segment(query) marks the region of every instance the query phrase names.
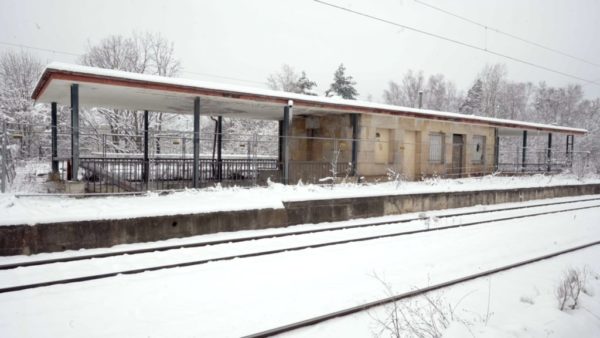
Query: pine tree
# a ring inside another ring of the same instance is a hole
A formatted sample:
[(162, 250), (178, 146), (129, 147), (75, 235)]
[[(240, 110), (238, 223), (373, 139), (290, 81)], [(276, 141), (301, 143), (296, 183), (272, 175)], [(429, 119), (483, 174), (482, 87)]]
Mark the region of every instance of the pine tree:
[(358, 95), (357, 90), (353, 87), (356, 83), (350, 75), (346, 76), (345, 71), (346, 69), (342, 63), (340, 65), (334, 74), (334, 82), (330, 85), (330, 89), (326, 91), (326, 96), (338, 95), (345, 99), (349, 99), (354, 100)]
[(298, 79), (297, 83), (297, 87), (300, 93), (303, 94), (316, 96), (316, 94), (312, 90), (313, 87), (317, 86), (316, 82), (312, 81), (311, 80), (307, 78), (305, 71), (302, 71), (302, 76)]
[(472, 114), (476, 113), (481, 112), (483, 90), (482, 85), (483, 85), (481, 80), (477, 79), (473, 86), (469, 90), (466, 98), (463, 104), (459, 107), (459, 112), (468, 114)]

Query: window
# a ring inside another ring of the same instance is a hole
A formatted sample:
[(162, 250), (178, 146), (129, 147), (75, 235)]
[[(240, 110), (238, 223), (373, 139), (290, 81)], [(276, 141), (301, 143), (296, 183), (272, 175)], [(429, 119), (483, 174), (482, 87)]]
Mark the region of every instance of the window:
[(473, 163), (483, 164), (484, 162), (485, 150), (485, 142), (486, 138), (485, 136), (475, 135), (473, 138), (472, 160)]
[(440, 133), (429, 134), (429, 161), (432, 163), (443, 163), (444, 157), (443, 159), (444, 151), (444, 135)]

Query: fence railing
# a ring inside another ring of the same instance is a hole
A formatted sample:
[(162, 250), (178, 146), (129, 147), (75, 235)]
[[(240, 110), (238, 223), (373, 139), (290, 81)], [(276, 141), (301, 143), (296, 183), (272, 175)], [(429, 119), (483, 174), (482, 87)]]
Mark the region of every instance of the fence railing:
[[(124, 158), (120, 157), (110, 158), (86, 158), (80, 158), (80, 164), (83, 174), (82, 178), (86, 183), (86, 190), (92, 192), (113, 192), (192, 188), (193, 168), (193, 160), (177, 158), (154, 158), (148, 160), (147, 165), (143, 158)], [(199, 159), (199, 181), (201, 186), (211, 185), (216, 183), (242, 185), (253, 185), (263, 183), (269, 178), (277, 182), (280, 176), (278, 172), (279, 165), (276, 159), (229, 159), (217, 160), (203, 158)]]
[[(219, 183), (226, 185), (261, 185), (268, 181), (283, 182), (283, 167), (279, 147), (285, 143), (289, 144), (291, 154), (288, 169), (289, 183), (328, 184), (348, 180), (357, 182), (362, 175), (368, 180), (384, 180), (388, 177), (408, 179), (418, 179), (429, 176), (452, 177), (478, 176), (498, 172), (509, 174), (522, 173), (554, 172), (583, 166), (590, 161), (588, 152), (557, 151), (565, 148), (559, 143), (552, 150), (527, 148), (524, 163), (522, 146), (495, 150), (492, 140), (484, 137), (456, 139), (447, 135), (436, 138), (411, 138), (415, 141), (373, 138), (362, 139), (298, 136), (290, 136), (286, 143), (284, 137), (276, 135), (240, 134), (221, 135), (223, 144), (220, 160), (215, 145), (217, 134), (207, 132), (201, 136), (198, 169), (200, 187)], [(65, 180), (76, 175), (85, 182), (88, 192), (110, 192), (179, 189), (192, 187), (193, 171), (193, 143), (190, 133), (150, 132), (147, 158), (143, 159), (143, 135), (123, 135), (93, 132), (82, 128), (80, 132), (80, 173), (70, 173), (70, 134), (68, 128), (63, 126), (58, 130), (58, 155), (51, 159), (50, 130), (46, 126), (37, 130), (32, 127), (13, 126), (7, 142), (18, 158), (35, 158), (49, 163), (53, 159), (59, 162), (59, 178)], [(492, 158), (498, 157), (497, 164)], [(356, 156), (356, 164), (351, 160)], [(394, 174), (387, 173), (390, 168)]]

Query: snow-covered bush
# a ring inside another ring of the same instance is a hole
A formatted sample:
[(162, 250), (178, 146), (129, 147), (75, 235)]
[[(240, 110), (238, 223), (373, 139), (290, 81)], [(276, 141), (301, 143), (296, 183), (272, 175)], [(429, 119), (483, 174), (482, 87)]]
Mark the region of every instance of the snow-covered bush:
[(555, 295), (557, 300), (559, 309), (562, 311), (566, 310), (567, 308), (574, 309), (577, 307), (580, 294), (586, 287), (586, 278), (589, 273), (586, 268), (581, 269), (577, 268), (570, 268), (565, 271), (555, 291)]
[[(390, 303), (385, 306), (384, 315), (377, 315), (369, 311), (369, 316), (374, 320), (373, 335), (376, 337), (392, 337), (396, 338), (407, 337), (441, 337), (446, 329), (454, 322), (458, 322), (469, 327), (471, 323), (458, 317), (456, 313), (457, 304), (453, 305), (447, 302), (442, 293), (426, 293), (417, 297), (413, 297)], [(391, 286), (375, 274), (374, 277), (384, 286), (386, 295), (390, 297), (394, 295)]]

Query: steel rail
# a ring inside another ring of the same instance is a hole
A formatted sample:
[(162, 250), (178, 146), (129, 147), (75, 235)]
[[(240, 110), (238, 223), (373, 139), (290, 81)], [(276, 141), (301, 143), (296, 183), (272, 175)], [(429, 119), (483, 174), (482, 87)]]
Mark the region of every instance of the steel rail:
[(421, 295), (430, 292), (476, 279), (530, 264), (594, 246), (599, 245), (600, 241), (595, 241), (590, 243), (585, 244), (517, 262), (447, 281), (396, 295), (348, 308), (293, 323), (252, 334), (244, 336), (242, 338), (260, 338), (267, 337), (292, 331), (301, 328), (313, 325), (336, 318), (353, 314), (378, 306)]
[[(103, 258), (126, 255), (131, 255), (182, 249), (208, 246), (266, 239), (309, 234), (331, 231), (337, 231), (357, 228), (407, 223), (425, 219), (422, 217), (414, 217), (393, 221), (384, 221), (334, 227), (294, 231), (288, 232), (246, 237), (242, 237), (192, 243), (171, 245), (165, 246), (127, 250), (75, 256), (41, 260), (12, 263), (0, 265), (0, 270), (5, 270), (23, 267), (61, 263), (99, 258)], [(447, 218), (480, 214), (525, 209), (548, 206), (577, 203), (600, 200), (600, 197), (571, 201), (551, 202), (532, 205), (508, 207), (489, 210), (483, 210), (444, 214), (434, 216), (441, 219)]]
[(552, 214), (595, 208), (599, 208), (600, 205), (589, 206), (530, 214), (507, 217), (490, 220), (479, 221), (443, 227), (413, 230), (409, 231), (349, 239), (290, 247), (228, 256), (218, 257), (200, 260), (176, 263), (121, 271), (56, 280), (0, 288), (0, 294), (56, 285), (74, 283), (101, 279), (123, 275), (128, 275), (167, 269), (183, 267), (206, 264), (212, 262), (226, 261), (238, 258), (247, 258), (307, 249), (324, 247), (336, 245), (395, 237), (437, 231), (452, 229), (477, 225), (538, 216)]

